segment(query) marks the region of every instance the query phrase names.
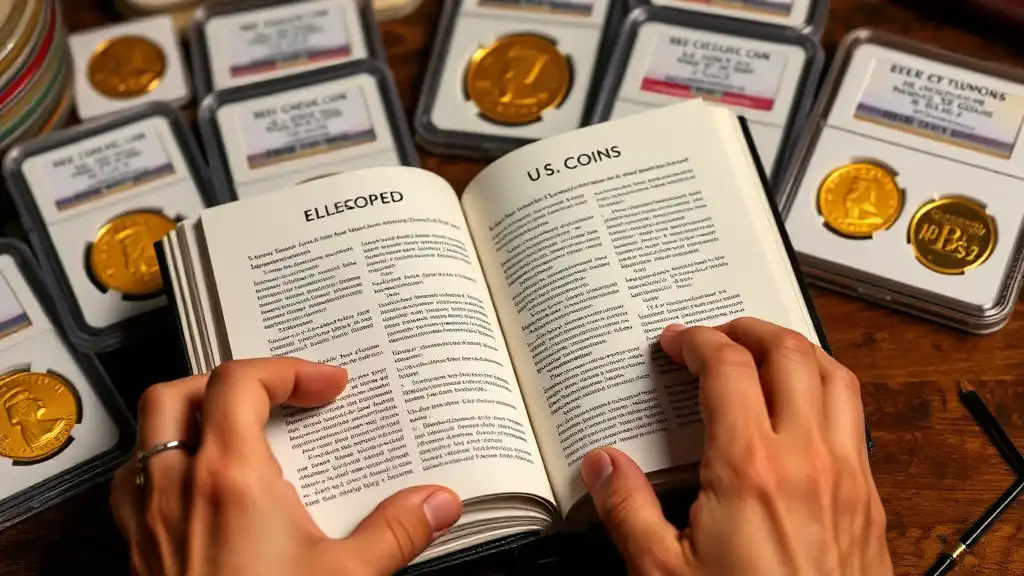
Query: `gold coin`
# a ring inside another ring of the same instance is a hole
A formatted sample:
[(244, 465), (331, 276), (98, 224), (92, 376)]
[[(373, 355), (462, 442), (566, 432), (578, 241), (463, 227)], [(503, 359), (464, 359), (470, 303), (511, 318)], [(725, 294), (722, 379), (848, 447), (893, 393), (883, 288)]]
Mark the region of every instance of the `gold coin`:
[(166, 59), (163, 51), (158, 45), (145, 38), (137, 36), (123, 36), (104, 42), (91, 57), (88, 66), (88, 75), (90, 82), (96, 90), (107, 97), (116, 98), (132, 98), (152, 91), (159, 85), (166, 70)]
[(0, 456), (20, 462), (34, 462), (45, 459), (65, 447), (71, 438), (71, 432), (78, 419), (79, 405), (71, 384), (51, 373), (17, 372), (0, 377)]
[(94, 278), (105, 287), (132, 296), (150, 296), (162, 289), (162, 280), (153, 244), (175, 228), (175, 222), (162, 214), (147, 212), (135, 212), (119, 216), (110, 221), (100, 230), (90, 250), (89, 261)]
[(961, 274), (982, 264), (988, 259), (996, 245), (997, 233), (994, 219), (977, 202), (961, 197), (949, 197), (929, 202), (918, 209), (911, 220), (908, 232), (908, 240), (918, 261), (935, 272), (952, 275)]
[(829, 228), (841, 235), (856, 238), (870, 238), (876, 232), (889, 228), (897, 219), (902, 210), (903, 196), (891, 171), (872, 163), (858, 162), (843, 166), (832, 171), (821, 184), (818, 195), (818, 209)]
[(477, 49), (472, 56), (466, 76), (466, 92), (484, 116), (497, 122), (508, 124), (525, 124), (539, 119), (545, 110), (559, 106), (569, 92), (571, 77), (569, 62), (549, 40), (533, 35), (515, 35), (501, 38), (489, 46)]

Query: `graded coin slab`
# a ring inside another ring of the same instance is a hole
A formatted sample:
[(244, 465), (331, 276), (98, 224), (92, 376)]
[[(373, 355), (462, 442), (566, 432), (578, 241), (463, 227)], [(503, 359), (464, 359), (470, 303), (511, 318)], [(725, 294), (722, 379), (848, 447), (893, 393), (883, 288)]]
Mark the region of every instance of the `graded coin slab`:
[(152, 102), (166, 102), (174, 106), (182, 106), (192, 98), (190, 75), (170, 16), (162, 15), (121, 22), (103, 27), (89, 29), (71, 34), (68, 41), (74, 65), (75, 91), (75, 107), (80, 118), (88, 119), (130, 109)]
[(90, 122), (14, 147), (4, 163), (4, 176), (34, 247), (48, 273), (71, 308), (73, 322), (70, 337), (84, 351), (105, 351), (115, 348), (134, 330), (144, 329), (146, 313), (166, 304), (147, 243), (159, 233), (152, 227), (122, 226), (121, 217), (140, 212), (162, 214), (162, 230), (171, 227), (167, 222), (193, 216), (206, 206), (217, 203), (206, 178), (206, 169), (181, 115), (164, 103), (153, 103), (130, 112)]
[(0, 30), (0, 34), (6, 35), (0, 53), (0, 87), (10, 84), (13, 77), (20, 73), (49, 24), (48, 14), (53, 6), (52, 0), (21, 0), (13, 4)]
[(824, 53), (818, 42), (803, 34), (780, 27), (659, 7), (648, 6), (633, 11), (624, 24), (588, 120), (590, 124), (631, 115), (695, 97), (729, 108), (746, 120), (760, 160), (772, 183), (779, 183), (804, 126), (824, 64)]
[(782, 27), (820, 38), (827, 20), (829, 9), (829, 0), (625, 0), (633, 6), (651, 5), (693, 13), (702, 13)]
[(56, 11), (48, 11), (46, 28), (45, 32), (38, 43), (32, 46), (24, 66), (16, 70), (16, 73), (7, 84), (0, 86), (0, 111), (5, 110), (21, 101), (25, 95), (38, 80), (49, 62), (50, 51), (60, 39), (62, 29), (60, 25)]
[(326, 174), (378, 166), (418, 166), (419, 162), (395, 86), (388, 71), (375, 60), (360, 60), (258, 84), (226, 90), (207, 97), (199, 112), (199, 126), (209, 158), (216, 188), (228, 192), (232, 199), (242, 199), (282, 189)]
[(444, 8), (413, 124), (418, 143), (436, 153), (492, 159), (528, 142), (569, 131), (584, 125), (591, 102), (594, 73), (607, 63), (614, 34), (617, 30), (627, 4), (610, 0), (582, 0), (571, 2), (520, 0), (448, 0)]
[(60, 100), (60, 96), (68, 86), (70, 79), (68, 60), (58, 53), (44, 61), (42, 69), (33, 74), (31, 82), (27, 86), (24, 92), (14, 99), (0, 111), (0, 147), (5, 147), (19, 140), (23, 140), (36, 135), (45, 121), (53, 112)]
[(0, 239), (0, 439), (0, 530), (103, 479), (130, 453), (135, 439), (134, 429), (127, 411), (94, 357), (76, 352), (63, 337), (68, 318), (63, 315), (26, 246), (12, 240)]
[(208, 4), (197, 11), (190, 33), (191, 58), (197, 92), (201, 98), (215, 90), (221, 90), (289, 76), (311, 70), (366, 58), (387, 62), (385, 47), (371, 6), (362, 0), (254, 0), (243, 3)]
[[(72, 107), (73, 95), (73, 87), (69, 81), (67, 85), (57, 101), (57, 106), (51, 115), (48, 117), (39, 131), (40, 135), (48, 134), (63, 127), (67, 120)], [(70, 79), (70, 73), (67, 78)]]
[[(871, 30), (857, 30), (845, 38), (791, 167), (781, 188), (780, 201), (788, 233), (810, 281), (977, 333), (996, 331), (1007, 323), (1020, 290), (1024, 259), (1024, 195), (1005, 193), (1024, 185), (1024, 147), (1017, 145), (1024, 120), (1024, 72), (977, 61)], [(823, 226), (818, 204), (820, 183), (837, 167), (868, 160), (879, 161), (894, 173), (904, 195), (902, 212), (888, 228), (873, 233), (870, 239), (849, 239)], [(965, 222), (968, 213), (987, 214), (992, 220), (992, 235), (972, 239), (965, 229), (983, 230), (984, 217), (979, 214), (957, 231), (952, 226), (939, 249), (929, 251), (925, 244), (913, 241), (923, 225), (934, 225), (921, 240), (942, 240), (942, 213), (924, 209), (949, 198), (961, 198), (954, 206), (967, 211), (956, 216)], [(965, 206), (979, 206), (982, 212), (967, 210)], [(964, 262), (956, 262), (962, 247)]]
[(19, 140), (30, 139), (39, 133), (60, 104), (59, 94), (65, 90), (69, 84), (68, 64), (65, 31), (55, 4), (50, 0), (40, 0), (39, 5), (42, 9), (40, 19), (41, 26), (34, 44), (25, 53), (26, 57), (21, 68), (12, 69), (8, 84), (0, 86), (0, 153)]

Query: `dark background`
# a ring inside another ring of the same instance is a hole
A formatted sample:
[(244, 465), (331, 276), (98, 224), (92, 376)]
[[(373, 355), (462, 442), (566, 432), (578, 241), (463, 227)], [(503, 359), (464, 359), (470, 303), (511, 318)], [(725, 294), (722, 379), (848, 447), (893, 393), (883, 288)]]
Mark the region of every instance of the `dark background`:
[[(957, 400), (958, 381), (964, 379), (978, 389), (1017, 444), (1024, 447), (1024, 305), (1019, 305), (1009, 326), (993, 336), (972, 336), (840, 295), (814, 289), (815, 302), (836, 357), (861, 377), (866, 413), (877, 445), (871, 461), (889, 521), (888, 540), (898, 574), (919, 574), (1012, 483), (1012, 474)], [(845, 33), (857, 27), (874, 27), (982, 59), (1024, 67), (1024, 0), (833, 0), (823, 44), (831, 56)], [(73, 573), (128, 574), (128, 556), (107, 507), (106, 482), (0, 533), (0, 576)], [(565, 536), (460, 569), (457, 573), (518, 574), (612, 573), (617, 561), (608, 542), (596, 528), (588, 534)], [(130, 407), (148, 384), (179, 375), (181, 362), (170, 318), (155, 322), (148, 337), (101, 359)], [(441, 1), (425, 0), (422, 8), (407, 18), (382, 25), (385, 42), (407, 114), (411, 117), (421, 83)], [(965, 561), (958, 573), (982, 576), (1024, 576), (1024, 504), (1017, 502)], [(73, 31), (120, 19), (109, 0), (63, 0), (66, 23)], [(424, 167), (443, 175), (460, 191), (484, 164), (437, 157), (421, 152)], [(5, 235), (21, 235), (10, 203), (5, 197), (0, 206)], [(687, 497), (683, 495), (666, 506), (677, 518), (685, 518)]]

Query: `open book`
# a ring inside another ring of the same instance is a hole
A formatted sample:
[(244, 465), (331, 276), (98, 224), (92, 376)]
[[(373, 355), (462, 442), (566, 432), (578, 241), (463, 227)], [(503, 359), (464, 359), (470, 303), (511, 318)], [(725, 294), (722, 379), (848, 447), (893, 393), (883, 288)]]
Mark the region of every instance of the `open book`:
[(266, 431), (271, 447), (318, 525), (329, 535), (344, 536), (381, 500), (401, 488), (430, 482), (449, 486), (464, 498), (465, 516), (418, 560), (424, 560), (504, 536), (545, 529), (563, 520), (586, 495), (578, 469), (588, 449), (614, 444), (660, 482), (677, 482), (700, 459), (703, 443), (696, 384), (688, 373), (671, 363), (657, 345), (657, 336), (668, 323), (717, 324), (749, 314), (793, 329), (819, 343), (816, 323), (740, 121), (729, 111), (695, 100), (575, 131), (525, 146), (494, 162), (471, 182), (460, 199), (441, 176), (415, 168), (375, 168), (326, 177), (281, 192), (207, 209), (172, 232), (159, 247), (193, 372), (202, 373), (229, 359), (288, 355), (349, 368), (349, 388), (331, 405), (314, 410), (280, 409)]

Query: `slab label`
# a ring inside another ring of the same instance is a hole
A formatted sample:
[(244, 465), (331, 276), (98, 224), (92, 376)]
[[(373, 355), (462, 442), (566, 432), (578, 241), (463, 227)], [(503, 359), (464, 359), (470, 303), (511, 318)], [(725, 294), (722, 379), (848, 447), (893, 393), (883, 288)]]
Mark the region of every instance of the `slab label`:
[(103, 198), (131, 190), (175, 174), (174, 165), (158, 133), (153, 128), (139, 128), (89, 139), (66, 149), (47, 163), (45, 170), (58, 211), (64, 212)]
[(642, 91), (684, 98), (700, 98), (732, 106), (768, 112), (773, 109), (782, 78), (786, 70), (787, 56), (780, 51), (743, 46), (737, 42), (720, 41), (689, 37), (682, 33), (663, 34), (657, 40), (641, 84)]
[(293, 99), (282, 104), (243, 112), (241, 122), (242, 140), (247, 144), (246, 157), (249, 169), (258, 169), (286, 162), (374, 142), (376, 134), (362, 89), (350, 89), (330, 93), (320, 96), (304, 97), (300, 94)]
[(960, 147), (1007, 159), (1011, 157), (1017, 141), (1024, 116), (1024, 97), (957, 73), (947, 71), (937, 72), (882, 59), (873, 62), (871, 71), (858, 101), (854, 115), (856, 119)]
[(265, 12), (258, 12), (239, 21), (227, 39), (230, 58), (229, 74), (234, 78), (254, 76), (282, 69), (347, 59), (353, 52), (343, 5), (336, 3), (321, 5), (297, 5)]

